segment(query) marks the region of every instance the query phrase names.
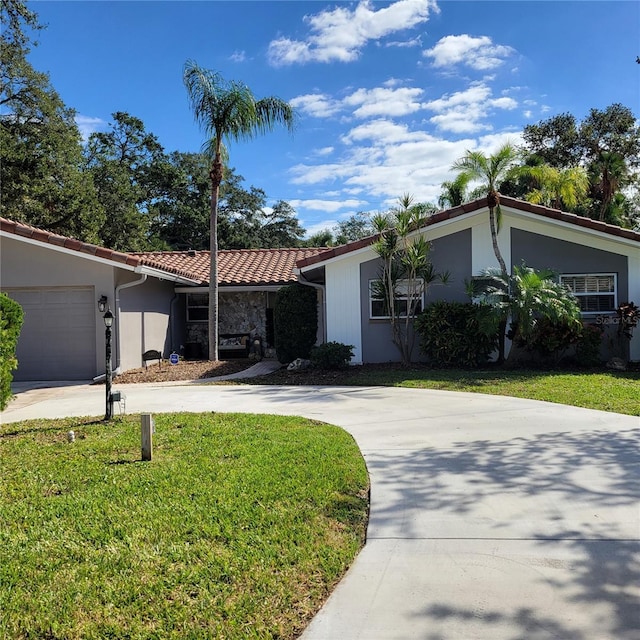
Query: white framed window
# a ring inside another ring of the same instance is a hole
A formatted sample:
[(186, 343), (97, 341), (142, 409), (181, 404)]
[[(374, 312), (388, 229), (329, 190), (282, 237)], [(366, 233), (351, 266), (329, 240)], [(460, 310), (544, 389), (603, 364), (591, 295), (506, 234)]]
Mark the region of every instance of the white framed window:
[(617, 273), (597, 273), (593, 274), (560, 274), (560, 283), (569, 288), (577, 299), (583, 314), (591, 314), (614, 313), (617, 307)]
[(186, 293), (187, 307), (187, 322), (201, 322), (203, 323), (208, 321), (208, 303), (209, 297), (208, 293)]
[[(381, 290), (379, 280), (369, 280), (369, 297), (370, 319), (386, 319), (390, 317), (384, 297)], [(395, 307), (397, 312), (400, 317), (406, 317), (407, 315), (410, 297), (409, 294), (409, 280), (399, 280), (396, 285), (396, 295), (394, 301)], [(419, 313), (423, 310), (424, 298), (423, 284), (420, 278), (418, 288), (418, 293), (414, 293), (412, 297), (416, 301), (415, 310), (415, 315)]]

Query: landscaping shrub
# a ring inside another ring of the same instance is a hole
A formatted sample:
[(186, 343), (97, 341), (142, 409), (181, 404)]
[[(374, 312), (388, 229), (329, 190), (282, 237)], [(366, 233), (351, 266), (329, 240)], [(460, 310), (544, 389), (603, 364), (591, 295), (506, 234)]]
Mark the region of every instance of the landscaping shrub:
[[(517, 346), (522, 348), (531, 355), (531, 360), (536, 360), (542, 364), (558, 364), (562, 359), (570, 347), (578, 342), (583, 332), (583, 327), (580, 323), (556, 321), (543, 317), (536, 320), (534, 328), (524, 337), (517, 330), (516, 324), (512, 324), (512, 328), (506, 336), (510, 339), (515, 339)], [(520, 357), (520, 362), (524, 362), (525, 358)]]
[(439, 367), (453, 366), (474, 367), (486, 362), (491, 354), (497, 347), (498, 340), (496, 318), (491, 308), (487, 305), (468, 303), (438, 301), (428, 305), (423, 313), (416, 318), (415, 329), (419, 336), (421, 352), (429, 359), (429, 363)]
[(582, 333), (576, 344), (576, 363), (581, 366), (586, 367), (598, 366), (603, 362), (600, 354), (602, 338), (604, 330), (601, 326), (593, 324), (585, 324)]
[(277, 294), (274, 308), (275, 344), (277, 358), (282, 363), (288, 363), (297, 358), (308, 359), (312, 348), (316, 341), (317, 331), (317, 301), (315, 289), (304, 285), (294, 284), (280, 288)]
[(16, 368), (18, 363), (15, 354), (16, 347), (23, 321), (23, 311), (19, 304), (3, 293), (0, 293), (0, 410), (5, 408), (11, 396), (12, 371)]
[(336, 342), (328, 342), (321, 345), (314, 347), (311, 351), (310, 359), (314, 367), (322, 369), (335, 370), (347, 368), (353, 355), (354, 346)]

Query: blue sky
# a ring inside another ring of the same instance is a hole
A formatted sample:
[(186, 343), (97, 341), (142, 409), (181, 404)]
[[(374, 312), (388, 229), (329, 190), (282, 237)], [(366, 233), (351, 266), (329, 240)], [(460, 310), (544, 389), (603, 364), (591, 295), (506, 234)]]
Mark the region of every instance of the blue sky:
[(231, 80), (244, 81), (258, 97), (276, 95), (292, 103), (300, 116), (294, 135), (278, 131), (252, 141), (230, 144), (230, 163), (249, 185), (264, 189), (271, 203), (283, 198), (292, 204), (308, 233), (330, 227), (358, 211), (386, 210), (405, 192), (422, 201), (436, 201), (442, 181), (451, 179), (450, 165), (470, 148), (489, 153), (506, 140), (517, 142), (524, 126), (568, 111), (581, 120), (590, 110), (621, 102), (640, 117), (640, 66), (635, 61), (640, 52), (640, 3), (633, 1), (470, 1), (398, 0), (394, 2), (228, 1), (41, 1), (28, 3), (46, 26), (29, 58), (35, 68), (50, 73), (51, 82), (67, 105), (75, 109), (83, 133), (107, 129), (111, 113), (123, 110), (143, 120), (147, 130), (155, 134), (166, 151), (199, 151), (204, 137), (193, 118), (182, 80), (183, 66), (189, 58)]

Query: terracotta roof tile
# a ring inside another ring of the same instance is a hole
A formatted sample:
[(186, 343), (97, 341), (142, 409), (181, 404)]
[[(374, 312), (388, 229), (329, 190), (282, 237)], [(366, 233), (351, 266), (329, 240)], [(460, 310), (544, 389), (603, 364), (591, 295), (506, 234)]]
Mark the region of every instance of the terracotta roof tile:
[[(0, 229), (4, 232), (27, 238), (39, 242), (94, 256), (133, 267), (145, 266), (170, 274), (178, 275), (202, 284), (207, 284), (209, 279), (209, 251), (157, 252), (119, 252), (63, 236), (19, 222), (0, 217)], [(253, 286), (280, 285), (296, 281), (293, 270), (297, 261), (316, 255), (326, 249), (303, 248), (305, 249), (257, 249), (223, 250), (219, 251), (219, 284), (223, 286)]]
[[(326, 249), (320, 248), (305, 248), (301, 249), (254, 249), (220, 250), (218, 254), (218, 281), (220, 286), (258, 286), (281, 285), (297, 281), (293, 271), (297, 261), (316, 255)], [(173, 252), (143, 252), (130, 254), (141, 260), (143, 264), (161, 269), (174, 268), (179, 267), (190, 273), (204, 285), (209, 282), (209, 251), (175, 251)]]

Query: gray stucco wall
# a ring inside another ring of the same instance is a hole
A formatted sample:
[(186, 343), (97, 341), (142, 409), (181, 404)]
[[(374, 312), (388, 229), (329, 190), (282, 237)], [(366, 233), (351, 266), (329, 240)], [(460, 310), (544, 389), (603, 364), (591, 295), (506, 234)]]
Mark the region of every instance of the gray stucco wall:
[(551, 269), (559, 273), (616, 273), (618, 285), (618, 302), (628, 301), (628, 262), (626, 256), (611, 253), (577, 244), (564, 241), (517, 229), (512, 229), (511, 234), (513, 264), (520, 264), (523, 260), (527, 266), (537, 269)]
[[(472, 275), (471, 250), (471, 230), (468, 229), (433, 241), (431, 247), (430, 258), (437, 272), (449, 271), (450, 276), (448, 285), (436, 284), (432, 285), (427, 292), (425, 301), (426, 305), (435, 300), (468, 301), (463, 282)], [(361, 318), (362, 342), (362, 354), (364, 363), (391, 362), (400, 361), (400, 353), (391, 340), (391, 333), (389, 321), (370, 318), (369, 299), (369, 281), (379, 277), (380, 260), (377, 258), (360, 264)], [(420, 360), (418, 339), (416, 340), (413, 359)]]
[(174, 298), (174, 283), (149, 277), (143, 284), (124, 289), (120, 293), (120, 318), (119, 325), (120, 335), (115, 338), (120, 341), (121, 368), (125, 370), (142, 366), (142, 353), (149, 349), (160, 350), (166, 358), (175, 347), (172, 343), (170, 317), (172, 299)]

